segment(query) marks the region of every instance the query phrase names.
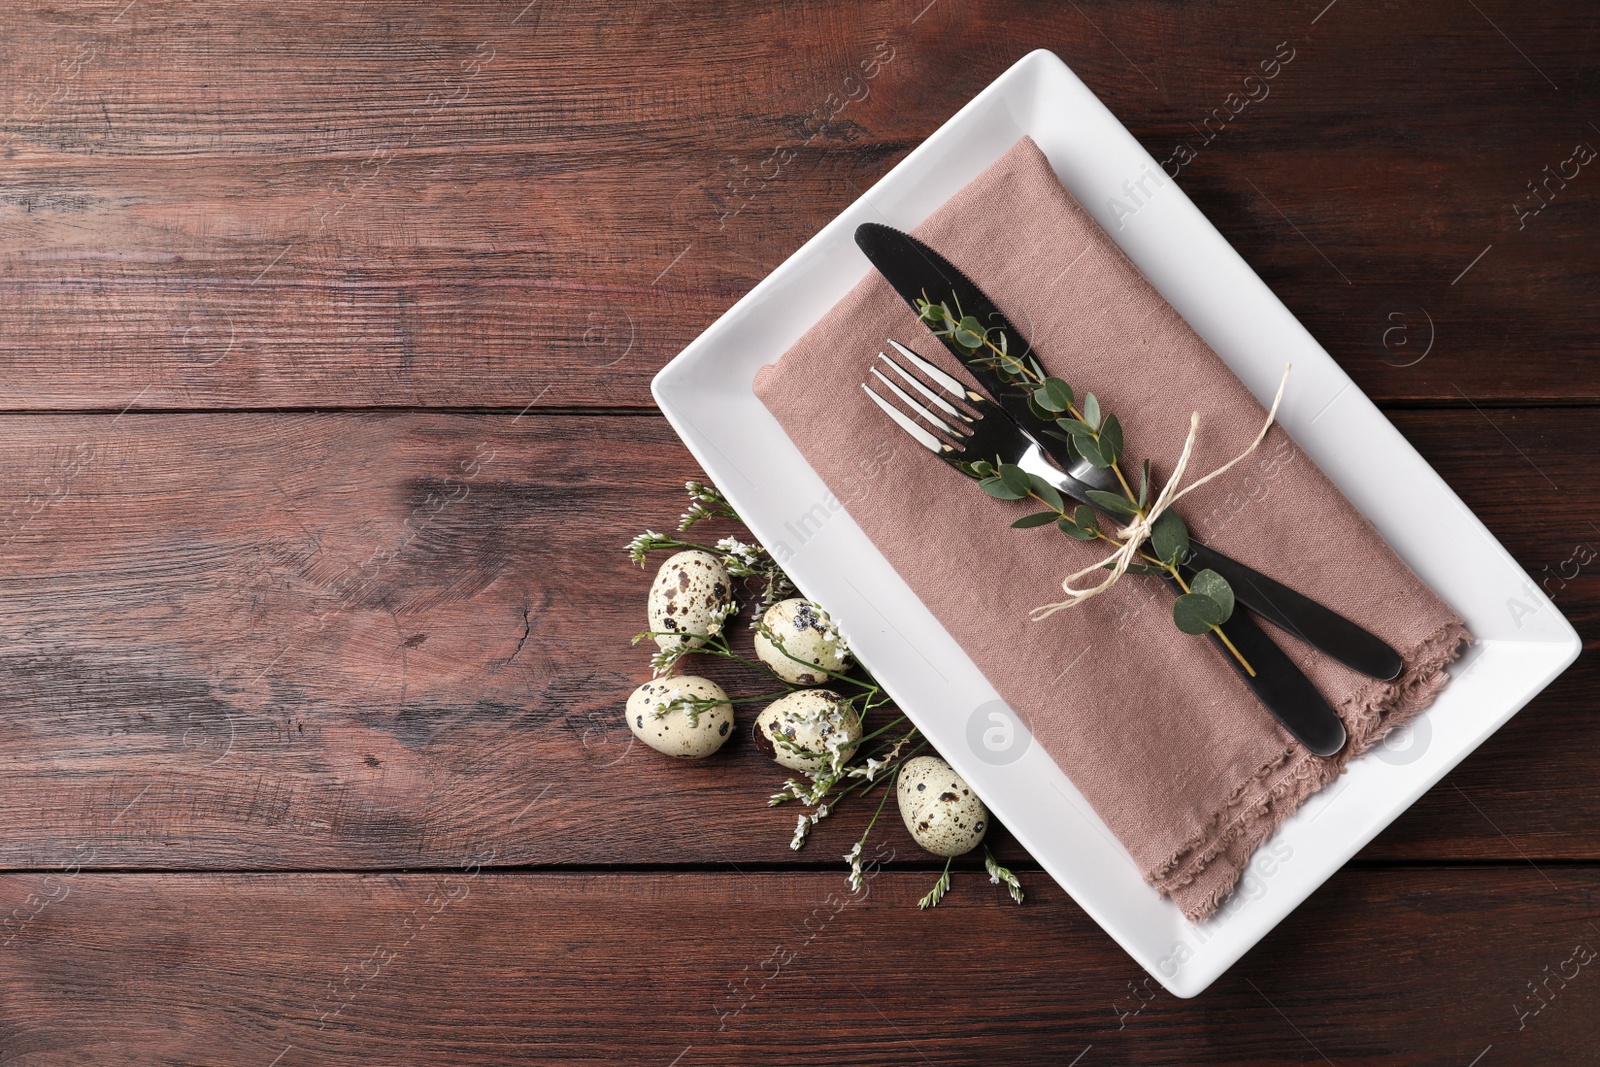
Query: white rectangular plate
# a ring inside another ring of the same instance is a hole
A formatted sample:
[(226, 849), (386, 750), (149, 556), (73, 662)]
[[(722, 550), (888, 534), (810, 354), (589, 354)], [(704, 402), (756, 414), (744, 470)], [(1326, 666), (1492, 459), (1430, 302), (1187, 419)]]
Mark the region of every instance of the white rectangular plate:
[[(1024, 57), (728, 311), (659, 373), (652, 386), (656, 401), (693, 454), (807, 596), (828, 606), (871, 672), (1043, 867), (1121, 946), (1176, 996), (1201, 992), (1351, 857), (1568, 666), (1581, 649), (1577, 634), (1495, 539), (1278, 300), (1176, 185), (1165, 177), (1134, 215), (1113, 216), (1111, 198), (1127, 198), (1123, 183), (1163, 171), (1057, 56), (1041, 50)], [(1007, 766), (994, 766), (968, 742), (970, 722), (998, 694), (839, 505), (751, 389), (757, 369), (776, 360), (871, 269), (852, 241), (855, 227), (866, 220), (913, 228), (1025, 134), (1034, 137), (1060, 178), (1163, 294), (1260, 399), (1270, 399), (1286, 358), (1295, 366), (1294, 385), (1279, 415), (1287, 430), (1418, 574), (1463, 615), (1478, 642), (1452, 671), (1455, 679), (1426, 714), (1313, 799), (1258, 852), (1236, 893), (1215, 917), (1196, 926), (1156, 893), (1065, 775), (1036, 744)]]

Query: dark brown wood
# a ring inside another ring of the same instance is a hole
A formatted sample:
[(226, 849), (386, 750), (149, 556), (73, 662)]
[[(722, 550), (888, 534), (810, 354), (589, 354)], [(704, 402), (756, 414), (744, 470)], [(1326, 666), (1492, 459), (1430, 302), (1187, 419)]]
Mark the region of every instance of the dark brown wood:
[(1401, 1066), (1586, 1063), (1600, 1034), (1600, 975), (1593, 974), (1600, 936), (1589, 921), (1599, 883), (1594, 872), (1526, 870), (1344, 872), (1199, 999), (1178, 1001), (1141, 973), (1060, 890), (1038, 878), (1031, 900), (1016, 907), (978, 874), (964, 874), (936, 912), (915, 909), (932, 876), (881, 872), (854, 903), (837, 877), (814, 874), (475, 875), (471, 867), (427, 875), (149, 875), (5, 876), (0, 897), (23, 913), (0, 957), (0, 981), (8, 991), (0, 1039), (7, 1056), (26, 1063), (297, 1064), (878, 1064), (895, 1063), (1118, 1064), (1337, 1064)]
[(1570, 976), (1576, 946), (1599, 950), (1600, 796), (1593, 786), (1597, 670), (1588, 654), (1195, 1002), (1165, 995), (1000, 830), (996, 851), (1028, 875), (1029, 904), (1014, 908), (963, 859), (953, 894), (932, 914), (914, 908), (936, 872), (890, 817), (880, 838), (895, 857), (864, 901), (843, 906), (841, 854), (864, 816), (845, 809), (794, 854), (790, 814), (763, 805), (782, 775), (739, 735), (718, 758), (685, 766), (628, 743), (620, 702), (645, 673), (646, 650), (631, 647), (649, 579), (621, 551), (641, 526), (670, 526), (695, 465), (651, 407), (647, 383), (660, 366), (1016, 59), (1039, 46), (1059, 53), (1491, 528), (1592, 645), (1600, 638), (1600, 405), (1597, 177), (1574, 148), (1600, 145), (1594, 62), (1600, 15), (1581, 3), (1020, 3), (1013, 0), (599, 5), (517, 0), (272, 5), (171, 0), (17, 1), (0, 26), (0, 685), (11, 726), (0, 767), (0, 1060), (42, 1064), (894, 1063), (1514, 1065), (1588, 1062), (1599, 1037), (1591, 963)]
[[(1326, 12), (1246, 3), (1029, 6), (1001, 2), (869, 5), (847, 0), (731, 10), (712, 24), (674, 4), (604, 10), (562, 3), (303, 5), (291, 25), (246, 5), (104, 1), (66, 9), (27, 1), (8, 9), (7, 36), (29, 44), (8, 54), (0, 128), (6, 182), (0, 208), (0, 409), (432, 406), (649, 405), (647, 381), (659, 366), (1015, 59), (1036, 47), (1055, 48), (1162, 162), (1189, 146), (1177, 181), (1371, 395), (1382, 398), (1596, 400), (1595, 198), (1584, 168), (1535, 216), (1512, 211), (1583, 140), (1600, 147), (1585, 95), (1592, 80), (1593, 16), (1580, 5), (1385, 6), (1381, 16), (1346, 1)], [(1260, 67), (1293, 57), (1265, 82)]]
[[(0, 601), (0, 687), (14, 726), (0, 770), (0, 866), (61, 867), (91, 838), (97, 867), (362, 868), (441, 864), (469, 845), (493, 845), (507, 864), (833, 863), (864, 814), (844, 812), (814, 848), (796, 855), (787, 846), (793, 816), (764, 804), (785, 776), (740, 735), (716, 759), (685, 765), (633, 743), (619, 713), (626, 694), (647, 676), (648, 648), (631, 647), (652, 573), (626, 561), (624, 545), (641, 528), (671, 528), (683, 506), (681, 483), (698, 471), (660, 418), (438, 415), (129, 415), (0, 418), (0, 476), (18, 502), (0, 521), (6, 576)], [(1392, 859), (1593, 858), (1600, 854), (1600, 796), (1572, 784), (1588, 775), (1600, 737), (1589, 707), (1596, 669), (1585, 659), (1367, 852)], [(1600, 568), (1564, 566), (1576, 545), (1600, 543), (1584, 516), (1600, 514), (1599, 445), (1585, 411), (1398, 412), (1401, 427), (1592, 639), (1600, 606)], [(1535, 525), (1526, 512), (1549, 476), (1570, 508)], [(695, 667), (746, 693), (763, 684), (710, 661)]]

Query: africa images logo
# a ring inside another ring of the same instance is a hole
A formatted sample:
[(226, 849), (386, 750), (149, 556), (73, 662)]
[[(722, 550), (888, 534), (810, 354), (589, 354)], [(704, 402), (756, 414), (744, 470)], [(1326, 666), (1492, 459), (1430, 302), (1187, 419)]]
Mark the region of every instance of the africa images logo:
[(996, 699), (980, 704), (969, 717), (965, 733), (969, 748), (982, 762), (997, 766), (1011, 765), (1021, 759), (1031, 745), (1031, 734), (1026, 725), (1004, 701)]

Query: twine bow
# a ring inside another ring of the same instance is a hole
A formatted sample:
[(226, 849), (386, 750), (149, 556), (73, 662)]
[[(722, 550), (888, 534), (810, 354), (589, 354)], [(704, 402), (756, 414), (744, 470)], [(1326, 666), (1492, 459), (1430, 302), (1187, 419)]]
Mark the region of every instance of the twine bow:
[[(1127, 571), (1158, 518), (1184, 496), (1223, 474), (1252, 453), (1259, 445), (1274, 422), (1293, 364), (1287, 364), (1266, 420), (1250, 445), (1232, 459), (1207, 475), (1180, 489), (1180, 483), (1192, 454), (1200, 419), (1199, 412), (1192, 412), (1188, 434), (1171, 476), (1147, 512), (1116, 531), (1123, 543), (1109, 556), (1066, 577), (1061, 586), (1069, 595), (1066, 600), (1038, 607), (1029, 612), (1033, 621), (1041, 621), (1060, 611), (1080, 604), (1111, 588)], [(1109, 565), (1109, 575), (1097, 585), (1084, 589), (1074, 588), (1074, 582)]]

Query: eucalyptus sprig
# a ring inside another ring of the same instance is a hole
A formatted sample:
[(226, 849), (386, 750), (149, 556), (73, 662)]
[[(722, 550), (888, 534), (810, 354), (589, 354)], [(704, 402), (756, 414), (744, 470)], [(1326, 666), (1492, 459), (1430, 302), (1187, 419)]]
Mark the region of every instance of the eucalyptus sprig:
[[(1093, 392), (1079, 397), (1067, 381), (1047, 374), (1032, 352), (1014, 353), (1007, 332), (1001, 327), (987, 327), (961, 310), (959, 300), (932, 302), (925, 294), (916, 302), (920, 318), (935, 335), (952, 343), (968, 357), (995, 372), (1007, 384), (1024, 390), (1030, 410), (1044, 423), (1053, 425), (1042, 432), (1066, 443), (1068, 453), (1114, 475), (1122, 492), (1091, 489), (1085, 495), (1105, 512), (1130, 523), (1143, 520), (1159, 490), (1154, 486), (1148, 458), (1141, 467), (1137, 494), (1123, 469), (1124, 431), (1117, 414), (1105, 410)], [(1190, 554), (1188, 527), (1174, 510), (1167, 507), (1151, 523), (1148, 549), (1141, 545), (1128, 573), (1168, 575), (1182, 590), (1173, 607), (1174, 625), (1188, 635), (1214, 634), (1252, 677), (1256, 671), (1220, 627), (1232, 616), (1235, 600), (1227, 580), (1208, 568), (1187, 581), (1180, 569)], [(1069, 513), (1059, 492), (1042, 478), (998, 457), (957, 463), (988, 495), (1003, 500), (1035, 499), (1048, 510), (1022, 517), (1011, 525), (1022, 529), (1054, 524), (1065, 536), (1079, 541), (1101, 540), (1119, 548), (1126, 542), (1103, 531), (1094, 509), (1080, 504)]]

